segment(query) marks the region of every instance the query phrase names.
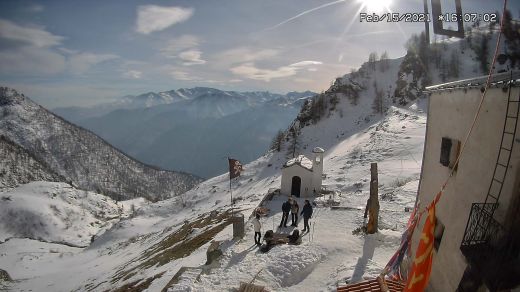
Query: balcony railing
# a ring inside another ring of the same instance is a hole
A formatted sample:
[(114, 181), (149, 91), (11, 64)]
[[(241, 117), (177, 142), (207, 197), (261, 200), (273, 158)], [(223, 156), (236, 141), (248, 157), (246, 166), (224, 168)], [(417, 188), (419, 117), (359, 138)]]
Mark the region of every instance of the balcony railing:
[(497, 207), (497, 204), (491, 203), (473, 203), (463, 239), (461, 245), (461, 249), (477, 245), (486, 245), (491, 244), (497, 240), (501, 236), (503, 236), (503, 228), (492, 216)]
[(460, 249), (466, 258), (479, 279), (484, 282), (490, 291), (499, 291), (516, 287), (520, 284), (520, 263), (518, 242), (512, 238), (512, 234), (506, 232), (502, 225), (494, 219), (492, 215), (497, 208), (497, 204), (487, 203), (473, 203), (468, 221)]

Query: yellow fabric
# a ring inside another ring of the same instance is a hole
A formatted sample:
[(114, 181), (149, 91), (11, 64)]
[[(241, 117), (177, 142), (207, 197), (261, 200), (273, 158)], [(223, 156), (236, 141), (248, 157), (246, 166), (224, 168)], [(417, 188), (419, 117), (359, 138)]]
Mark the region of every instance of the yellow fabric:
[(426, 288), (431, 271), (434, 242), (435, 216), (435, 206), (440, 196), (440, 192), (428, 208), (428, 214), (421, 235), (420, 240), (413, 263), (413, 265), (408, 277), (408, 281), (405, 287), (405, 292), (422, 292)]

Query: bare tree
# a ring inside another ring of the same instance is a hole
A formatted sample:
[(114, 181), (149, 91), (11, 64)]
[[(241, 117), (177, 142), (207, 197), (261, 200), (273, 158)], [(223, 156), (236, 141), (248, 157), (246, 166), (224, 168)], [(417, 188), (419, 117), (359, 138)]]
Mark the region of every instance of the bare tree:
[(376, 64), (378, 57), (376, 52), (371, 52), (369, 55), (368, 64), (369, 62), (369, 68), (374, 71), (375, 71), (376, 67)]
[(380, 58), (380, 65), (379, 67), (381, 72), (384, 72), (389, 69), (389, 60), (388, 53), (385, 51), (384, 51)]
[(292, 125), (290, 129), (289, 128), (290, 143), (291, 141), (290, 147), (290, 149), (293, 159), (296, 155), (296, 153), (298, 149), (299, 143), (299, 129), (298, 125)]
[(383, 102), (384, 92), (383, 90), (378, 88), (377, 83), (374, 79), (373, 87), (374, 85), (374, 99), (372, 107), (375, 114), (376, 113), (383, 113)]

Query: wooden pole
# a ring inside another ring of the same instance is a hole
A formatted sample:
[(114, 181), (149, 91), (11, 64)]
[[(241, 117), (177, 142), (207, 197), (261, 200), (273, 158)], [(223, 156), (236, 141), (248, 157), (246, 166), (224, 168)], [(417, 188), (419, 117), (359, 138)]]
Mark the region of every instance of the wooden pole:
[(231, 202), (231, 206), (232, 216), (234, 216), (234, 212), (233, 207), (234, 209), (234, 203), (232, 193), (232, 189), (231, 174), (230, 175), (229, 184), (230, 190)]
[[(231, 209), (232, 217), (234, 217), (234, 209), (233, 211), (234, 204), (232, 192), (232, 176), (231, 167), (230, 165), (229, 178), (229, 186), (231, 202)], [(228, 156), (227, 158), (229, 163), (231, 158)]]
[(368, 215), (368, 210), (370, 206), (370, 197), (367, 201), (367, 202), (364, 214), (364, 218), (366, 219)]
[(369, 212), (369, 219), (367, 227), (367, 233), (373, 234), (373, 233), (377, 232), (378, 228), (378, 220), (380, 205), (379, 207), (378, 194), (378, 178), (377, 163), (371, 163), (371, 176), (370, 187)]

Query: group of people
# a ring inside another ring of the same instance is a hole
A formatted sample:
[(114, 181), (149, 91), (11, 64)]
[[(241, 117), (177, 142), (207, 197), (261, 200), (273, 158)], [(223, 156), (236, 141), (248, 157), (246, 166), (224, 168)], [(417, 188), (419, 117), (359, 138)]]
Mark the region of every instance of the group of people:
[[(279, 227), (287, 227), (287, 223), (290, 212), (291, 214), (291, 219), (292, 223), (291, 226), (296, 227), (298, 226), (298, 214), (303, 215), (304, 223), (304, 227), (303, 232), (310, 232), (309, 219), (312, 217), (313, 211), (312, 205), (311, 205), (309, 200), (305, 200), (304, 205), (300, 213), (300, 208), (297, 201), (290, 198), (282, 204), (282, 219), (280, 223)], [(252, 222), (255, 233), (254, 240), (255, 238), (255, 244), (261, 245), (261, 230), (260, 215), (256, 214), (255, 218), (253, 218)]]
[[(290, 198), (282, 204), (282, 218), (279, 227), (287, 227), (287, 223), (290, 212), (291, 214), (292, 223), (291, 226), (296, 227), (298, 226), (298, 220), (299, 206), (296, 200)], [(309, 220), (312, 216), (313, 210), (309, 200), (305, 200), (305, 202), (301, 212), (299, 214), (303, 216), (304, 222), (304, 227), (303, 232), (310, 231)]]

